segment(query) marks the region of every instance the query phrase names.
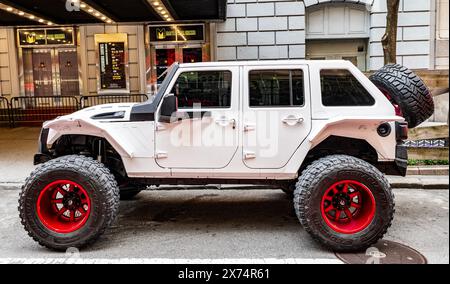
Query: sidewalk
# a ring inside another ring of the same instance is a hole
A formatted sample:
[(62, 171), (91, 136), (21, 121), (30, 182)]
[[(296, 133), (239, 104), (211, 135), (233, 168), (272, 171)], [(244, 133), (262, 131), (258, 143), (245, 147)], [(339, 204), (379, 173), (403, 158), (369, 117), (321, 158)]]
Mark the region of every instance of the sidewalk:
[[(34, 168), (32, 161), (37, 149), (37, 142), (40, 131), (40, 128), (17, 128), (13, 129), (5, 128), (0, 128), (0, 189), (16, 189), (20, 188), (26, 178)], [(394, 188), (436, 189), (448, 189), (449, 185), (448, 166), (422, 167), (411, 167), (408, 171), (408, 177), (401, 177), (389, 176), (388, 178)], [(248, 188), (250, 187), (234, 186), (223, 186), (222, 189)], [(176, 187), (173, 189), (183, 189), (186, 187)]]

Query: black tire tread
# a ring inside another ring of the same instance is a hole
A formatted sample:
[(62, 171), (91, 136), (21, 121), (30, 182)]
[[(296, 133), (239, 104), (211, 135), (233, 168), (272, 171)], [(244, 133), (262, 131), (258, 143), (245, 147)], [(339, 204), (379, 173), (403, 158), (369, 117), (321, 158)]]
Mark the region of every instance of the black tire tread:
[(370, 79), (377, 87), (387, 89), (394, 100), (401, 108), (405, 118), (409, 124), (409, 128), (413, 128), (425, 121), (434, 113), (434, 104), (432, 96), (429, 90), (420, 77), (415, 74), (414, 72), (403, 66), (398, 64), (388, 64), (371, 75)]
[(104, 198), (104, 208), (108, 209), (104, 214), (105, 222), (91, 234), (89, 238), (82, 242), (77, 244), (77, 248), (83, 248), (95, 242), (116, 219), (119, 211), (119, 189), (116, 180), (109, 170), (101, 163), (89, 157), (74, 155), (70, 155), (57, 158), (41, 165), (36, 168), (26, 180), (21, 190), (18, 207), (20, 214), (21, 223), (30, 237), (42, 246), (56, 250), (64, 250), (68, 247), (64, 245), (59, 246), (42, 240), (34, 235), (27, 221), (25, 210), (25, 196), (37, 178), (47, 172), (57, 169), (67, 169), (79, 171), (90, 176), (101, 185), (96, 188)]
[[(296, 185), (294, 196), (294, 201), (295, 211), (298, 218), (303, 227), (312, 237), (315, 240), (324, 246), (335, 251), (357, 251), (368, 247), (374, 244), (386, 234), (388, 229), (392, 224), (395, 212), (395, 200), (389, 183), (385, 176), (370, 164), (360, 159), (351, 156), (341, 155), (331, 155), (317, 160), (307, 167), (302, 173)], [(389, 204), (390, 214), (389, 218), (383, 227), (379, 232), (369, 239), (365, 239), (362, 244), (360, 239), (348, 244), (348, 242), (340, 244), (336, 239), (332, 240), (321, 237), (316, 231), (311, 228), (308, 218), (308, 206), (312, 191), (316, 189), (316, 186), (319, 182), (320, 178), (328, 175), (337, 167), (347, 167), (371, 174), (382, 184), (383, 188), (389, 189), (386, 191), (390, 196), (391, 203)]]

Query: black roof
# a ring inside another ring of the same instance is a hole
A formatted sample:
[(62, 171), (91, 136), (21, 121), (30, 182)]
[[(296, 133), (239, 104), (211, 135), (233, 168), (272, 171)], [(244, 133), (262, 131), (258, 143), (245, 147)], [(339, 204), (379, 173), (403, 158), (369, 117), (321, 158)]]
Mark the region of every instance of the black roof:
[[(90, 14), (82, 11), (68, 11), (66, 8), (66, 0), (0, 0), (1, 3), (11, 6), (25, 12), (28, 12), (57, 24), (63, 25), (76, 24), (87, 24), (102, 23), (102, 21)], [(155, 23), (164, 21), (153, 9), (147, 0), (82, 0), (84, 2), (110, 18), (117, 23), (128, 23), (133, 22)], [(226, 4), (227, 0), (161, 0), (165, 5), (176, 22), (197, 21), (223, 21), (226, 17)], [(38, 25), (39, 23), (5, 11), (0, 10), (0, 26), (11, 26)]]

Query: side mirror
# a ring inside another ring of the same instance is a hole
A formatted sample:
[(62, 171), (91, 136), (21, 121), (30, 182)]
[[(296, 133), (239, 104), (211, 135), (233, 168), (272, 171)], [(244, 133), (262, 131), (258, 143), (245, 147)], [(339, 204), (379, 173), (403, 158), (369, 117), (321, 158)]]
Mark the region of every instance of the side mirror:
[(163, 122), (170, 122), (171, 120), (172, 115), (178, 111), (178, 99), (175, 95), (171, 94), (163, 99), (163, 101), (161, 107), (160, 115), (162, 123)]

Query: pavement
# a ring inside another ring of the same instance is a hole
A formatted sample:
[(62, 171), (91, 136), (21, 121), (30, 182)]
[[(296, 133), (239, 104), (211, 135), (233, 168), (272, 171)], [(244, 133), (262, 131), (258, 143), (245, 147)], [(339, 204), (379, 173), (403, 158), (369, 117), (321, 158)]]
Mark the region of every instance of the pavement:
[[(191, 191), (144, 191), (133, 200), (121, 202), (118, 220), (99, 240), (90, 247), (79, 252), (79, 257), (86, 260), (99, 259), (107, 259), (111, 261), (123, 259), (148, 259), (156, 263), (190, 259), (219, 259), (227, 261), (234, 260), (251, 262), (272, 259), (284, 260), (297, 263), (339, 263), (334, 254), (318, 245), (303, 229), (296, 218), (291, 201), (279, 190), (253, 190), (249, 191), (223, 190), (195, 190)], [(419, 251), (427, 258), (429, 263), (449, 264), (449, 190), (428, 191), (413, 189), (396, 189), (396, 213), (394, 222), (384, 239), (402, 243)], [(26, 234), (19, 221), (17, 209), (18, 190), (0, 192), (0, 263), (28, 261), (36, 262), (67, 257), (68, 254), (53, 252), (41, 247)]]

